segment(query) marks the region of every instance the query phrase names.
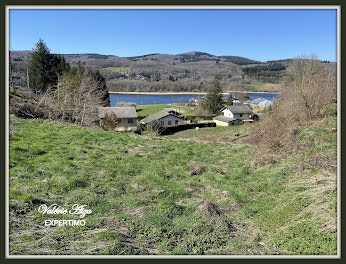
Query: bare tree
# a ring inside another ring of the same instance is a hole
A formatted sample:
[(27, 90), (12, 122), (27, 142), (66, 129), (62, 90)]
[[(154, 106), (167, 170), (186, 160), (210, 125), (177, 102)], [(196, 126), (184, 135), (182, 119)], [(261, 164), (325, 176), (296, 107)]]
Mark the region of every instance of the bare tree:
[(285, 152), (291, 144), (289, 143), (293, 135), (300, 129), (307, 126), (311, 122), (320, 120), (329, 114), (328, 112), (336, 97), (336, 85), (335, 76), (330, 73), (325, 64), (319, 61), (314, 55), (309, 58), (301, 58), (295, 59), (287, 69), (287, 73), (281, 85), (282, 92), (274, 102), (272, 107), (261, 121), (257, 123), (251, 135), (248, 139), (255, 143), (260, 143), (269, 146), (269, 149), (277, 151), (286, 145)]
[(282, 85), (283, 89), (282, 93), (278, 99), (278, 109), (282, 115), (293, 115), (302, 120), (309, 119), (320, 118), (324, 116), (327, 109), (336, 97), (336, 81), (335, 76), (332, 75), (324, 63), (320, 62), (314, 55), (309, 58), (299, 58), (294, 60), (291, 65), (287, 68), (287, 72), (284, 81)]
[(163, 125), (163, 122), (161, 121), (152, 121), (146, 125), (146, 129), (149, 136), (154, 137), (152, 136), (157, 136), (161, 135), (162, 132), (166, 129)]
[(98, 120), (98, 107), (104, 104), (103, 99), (104, 95), (107, 91), (100, 89), (99, 81), (95, 80), (87, 68), (80, 76), (64, 76), (59, 79), (57, 86), (48, 88), (46, 92), (42, 96), (38, 106), (43, 106), (49, 114), (49, 117), (58, 120), (71, 122), (83, 126), (90, 125)]

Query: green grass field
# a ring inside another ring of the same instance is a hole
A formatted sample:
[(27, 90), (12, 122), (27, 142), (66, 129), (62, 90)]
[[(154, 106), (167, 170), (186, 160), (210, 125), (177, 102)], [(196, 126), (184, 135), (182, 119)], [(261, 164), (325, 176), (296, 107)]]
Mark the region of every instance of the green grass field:
[(255, 88), (256, 91), (260, 89), (260, 88), (266, 84), (267, 83), (261, 82), (251, 82), (251, 86)]
[(130, 67), (108, 67), (105, 69), (111, 70), (113, 72), (118, 72), (124, 74), (129, 74), (130, 72)]
[[(10, 141), (10, 159), (9, 163), (10, 181), (10, 254), (118, 254), (122, 255), (137, 254), (228, 254), (336, 254), (336, 172), (317, 165), (316, 160), (326, 155), (336, 163), (336, 133), (327, 129), (328, 124), (336, 124), (335, 118), (317, 126), (297, 132), (299, 140), (309, 140), (312, 132), (316, 141), (309, 150), (308, 161), (299, 154), (276, 163), (253, 169), (249, 166), (251, 153), (255, 146), (238, 142), (241, 136), (244, 141), (249, 130), (249, 126), (237, 126), (183, 131), (171, 136), (150, 139), (139, 135), (91, 129), (40, 120), (25, 120), (12, 117), (13, 137)], [(82, 227), (43, 227), (44, 219), (73, 219), (72, 216), (43, 216), (36, 211), (42, 203), (49, 205), (54, 203), (66, 207), (76, 204), (86, 204), (93, 213), (85, 217), (86, 225)]]
[(136, 107), (137, 115), (141, 117), (151, 115), (156, 113), (164, 109), (165, 108), (171, 108), (172, 106), (165, 104), (155, 104), (151, 105), (137, 105)]

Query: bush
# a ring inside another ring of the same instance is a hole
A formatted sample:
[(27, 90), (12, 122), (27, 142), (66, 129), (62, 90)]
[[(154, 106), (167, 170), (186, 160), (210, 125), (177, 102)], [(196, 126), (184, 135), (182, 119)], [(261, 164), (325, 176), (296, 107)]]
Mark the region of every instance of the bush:
[(40, 99), (39, 105), (43, 107), (49, 118), (56, 120), (72, 122), (72, 123), (84, 126), (89, 126), (98, 121), (98, 107), (108, 105), (109, 96), (102, 78), (99, 73), (95, 72), (88, 68), (80, 66), (70, 70), (61, 77), (57, 86), (57, 88), (47, 90), (47, 91)]
[(305, 149), (304, 142), (297, 144), (293, 144), (295, 138), (298, 134), (300, 130), (308, 126), (313, 122), (318, 121), (335, 112), (331, 106), (332, 106), (336, 97), (336, 87), (335, 76), (331, 76), (326, 66), (314, 57), (308, 59), (304, 58), (294, 60), (288, 68), (286, 77), (281, 85), (283, 91), (274, 102), (272, 108), (268, 110), (263, 119), (254, 126), (248, 139), (252, 143), (264, 146), (261, 150), (261, 154), (255, 153), (257, 161), (266, 158), (265, 163), (274, 162), (298, 148)]
[(108, 130), (114, 130), (119, 122), (119, 121), (115, 113), (111, 113), (110, 115), (106, 114), (104, 118), (102, 119), (100, 124), (103, 129)]

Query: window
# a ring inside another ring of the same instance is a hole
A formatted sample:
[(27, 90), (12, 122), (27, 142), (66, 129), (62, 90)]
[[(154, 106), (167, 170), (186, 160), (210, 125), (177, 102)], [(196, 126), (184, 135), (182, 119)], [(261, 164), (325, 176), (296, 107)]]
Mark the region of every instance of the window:
[(171, 120), (168, 120), (168, 125), (171, 125)]
[(128, 123), (131, 124), (129, 123), (134, 123), (133, 120), (134, 119), (128, 119)]
[(178, 120), (175, 120), (175, 125), (178, 125)]

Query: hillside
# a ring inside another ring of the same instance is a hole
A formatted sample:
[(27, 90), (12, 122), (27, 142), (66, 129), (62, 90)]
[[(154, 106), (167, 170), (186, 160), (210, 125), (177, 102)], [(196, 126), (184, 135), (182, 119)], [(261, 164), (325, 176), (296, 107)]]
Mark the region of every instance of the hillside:
[[(165, 92), (169, 91), (174, 92), (184, 91), (201, 92), (206, 91), (216, 74), (219, 74), (221, 78), (221, 84), (224, 91), (237, 90), (260, 91), (252, 83), (257, 82), (268, 83), (268, 86), (263, 86), (263, 91), (277, 91), (278, 87), (275, 84), (279, 82), (290, 60), (284, 60), (264, 62), (255, 61), (247, 58), (235, 56), (216, 56), (201, 52), (189, 52), (175, 55), (165, 54), (151, 54), (140, 56), (123, 58), (111, 55), (89, 54), (62, 54), (72, 66), (82, 63), (100, 71), (107, 81), (107, 86), (109, 91), (148, 92)], [(22, 86), (26, 86), (26, 71), (30, 58), (30, 51), (13, 51), (11, 54), (12, 68), (14, 79), (14, 85)], [(327, 63), (334, 74), (336, 71), (336, 63)]]
[[(222, 85), (225, 90), (252, 90), (251, 81), (260, 81), (272, 83), (277, 83), (280, 74), (273, 76), (266, 76), (261, 73), (261, 76), (251, 76), (242, 70), (245, 67), (253, 67), (272, 64), (258, 62), (246, 58), (234, 56), (214, 56), (206, 53), (198, 52), (190, 52), (176, 55), (162, 54), (151, 54), (142, 56), (123, 58), (111, 55), (87, 54), (62, 54), (72, 66), (82, 63), (100, 71), (107, 81), (107, 87), (111, 91), (206, 91), (210, 83), (216, 74), (220, 74)], [(15, 86), (26, 86), (26, 72), (30, 59), (30, 51), (11, 51), (12, 70)]]
[[(250, 165), (255, 158), (250, 155), (256, 147), (246, 143), (249, 126), (222, 127), (183, 131), (172, 136), (162, 137), (158, 140), (132, 134), (117, 133), (95, 129), (90, 129), (42, 120), (27, 120), (11, 117), (10, 160), (10, 254), (118, 254), (122, 255), (135, 254), (297, 254), (336, 254), (336, 133), (328, 129), (329, 123), (336, 127), (336, 117), (313, 124), (309, 128), (297, 131), (297, 144), (313, 141), (307, 151), (286, 158), (278, 162), (254, 168)], [(86, 225), (81, 227), (43, 227), (44, 219), (67, 219), (64, 215), (44, 216), (37, 212), (38, 205), (45, 203), (66, 206), (74, 204), (87, 204), (93, 213), (85, 217)]]

